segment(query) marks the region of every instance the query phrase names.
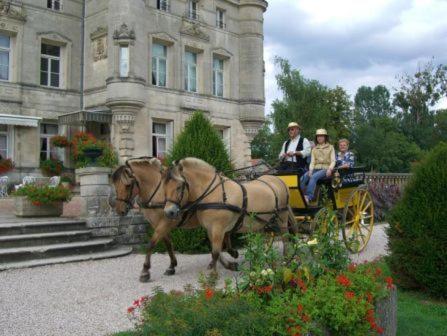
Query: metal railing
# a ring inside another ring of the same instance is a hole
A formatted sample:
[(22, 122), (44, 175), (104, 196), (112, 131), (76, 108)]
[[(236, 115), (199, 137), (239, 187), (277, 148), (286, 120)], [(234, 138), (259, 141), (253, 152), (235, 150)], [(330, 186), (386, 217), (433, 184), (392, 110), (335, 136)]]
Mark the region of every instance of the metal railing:
[(376, 183), (391, 186), (391, 185), (395, 186), (399, 186), (401, 188), (405, 187), (412, 175), (413, 174), (405, 173), (367, 173), (366, 176), (366, 180), (367, 184)]

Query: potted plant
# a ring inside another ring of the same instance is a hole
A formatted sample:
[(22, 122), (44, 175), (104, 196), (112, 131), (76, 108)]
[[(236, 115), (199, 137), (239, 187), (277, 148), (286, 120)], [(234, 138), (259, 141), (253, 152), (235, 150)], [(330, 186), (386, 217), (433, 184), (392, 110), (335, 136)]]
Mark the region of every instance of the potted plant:
[(15, 215), (20, 217), (61, 216), (63, 211), (63, 202), (70, 200), (71, 196), (71, 191), (61, 186), (52, 187), (47, 185), (41, 186), (32, 184), (28, 184), (23, 186), (13, 193), (15, 197)]
[(51, 144), (55, 147), (64, 148), (70, 146), (70, 143), (66, 136), (60, 135), (54, 135), (50, 140)]
[(62, 161), (53, 159), (49, 159), (47, 160), (41, 161), (40, 166), (42, 173), (47, 176), (56, 176), (60, 175), (64, 167)]
[(1, 158), (0, 161), (0, 174), (4, 174), (8, 172), (14, 168), (14, 163), (10, 158), (6, 158), (6, 159)]
[(61, 184), (64, 188), (69, 189), (73, 181), (71, 177), (69, 175), (65, 174), (61, 176)]
[(97, 159), (101, 156), (103, 152), (103, 147), (99, 145), (101, 144), (95, 143), (91, 143), (93, 144), (88, 144), (84, 146), (83, 145), (82, 151), (83, 155), (90, 160), (90, 165), (92, 166), (96, 165), (96, 163)]

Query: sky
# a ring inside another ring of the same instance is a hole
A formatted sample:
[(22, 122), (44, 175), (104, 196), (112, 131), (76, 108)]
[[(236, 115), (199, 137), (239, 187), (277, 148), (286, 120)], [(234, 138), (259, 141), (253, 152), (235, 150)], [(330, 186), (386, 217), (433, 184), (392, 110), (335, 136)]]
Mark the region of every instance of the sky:
[[(353, 98), (358, 88), (363, 85), (369, 86), (386, 85), (393, 94), (393, 88), (399, 87), (397, 77), (405, 73), (412, 74), (421, 66), (433, 59), (435, 64), (447, 64), (447, 0), (269, 0), (269, 6), (264, 17), (264, 55), (266, 63), (266, 114), (270, 114), (272, 102), (276, 99), (281, 99), (281, 94), (276, 85), (275, 76), (278, 70), (274, 63), (274, 57), (278, 56), (288, 59), (294, 68), (299, 69), (306, 78), (315, 79), (330, 87), (342, 86)], [(443, 100), (438, 107), (447, 108), (447, 100)]]

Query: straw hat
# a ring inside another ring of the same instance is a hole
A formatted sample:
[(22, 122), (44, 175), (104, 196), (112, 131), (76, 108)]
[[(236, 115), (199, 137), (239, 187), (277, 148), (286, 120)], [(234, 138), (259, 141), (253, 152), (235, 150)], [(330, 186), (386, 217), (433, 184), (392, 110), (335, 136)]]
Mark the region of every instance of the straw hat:
[(290, 122), (288, 125), (287, 129), (294, 128), (292, 127), (296, 127), (300, 129), (301, 129), (301, 127), (298, 123), (294, 122)]
[(326, 130), (327, 129), (317, 129), (316, 133), (316, 137), (317, 136), (321, 135), (328, 136), (328, 134)]

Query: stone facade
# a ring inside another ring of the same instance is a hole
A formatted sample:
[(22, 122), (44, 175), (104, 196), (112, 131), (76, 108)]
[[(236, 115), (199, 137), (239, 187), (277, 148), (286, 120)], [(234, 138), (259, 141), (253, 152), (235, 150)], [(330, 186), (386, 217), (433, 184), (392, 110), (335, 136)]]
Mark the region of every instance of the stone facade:
[[(9, 56), (8, 79), (0, 81), (0, 125), (3, 115), (35, 116), (42, 123), (56, 124), (61, 115), (80, 110), (106, 109), (112, 114), (111, 125), (101, 126), (101, 136), (111, 142), (120, 155), (121, 161), (133, 156), (156, 154), (172, 144), (172, 138), (181, 131), (185, 122), (195, 110), (204, 111), (224, 137), (236, 166), (243, 166), (250, 158), (249, 144), (264, 120), (263, 15), (267, 7), (266, 0), (198, 0), (191, 4), (186, 0), (70, 0), (51, 1), (53, 8), (47, 8), (48, 0), (0, 0), (0, 54), (2, 42), (10, 40), (3, 50)], [(40, 128), (15, 124), (2, 129), (8, 137), (8, 156), (13, 158), (17, 166), (25, 171), (38, 167), (42, 144)], [(59, 83), (55, 86), (42, 85), (42, 59), (42, 43), (58, 48)], [(165, 85), (153, 85), (153, 50), (155, 44), (163, 46), (165, 51)], [(213, 93), (213, 65), (215, 58), (222, 61), (222, 96)], [(187, 76), (186, 51), (195, 54), (195, 75)], [(185, 77), (195, 77), (196, 93), (186, 90)], [(65, 134), (69, 127), (59, 125), (58, 133)], [(158, 127), (164, 132), (157, 138), (152, 132)]]

